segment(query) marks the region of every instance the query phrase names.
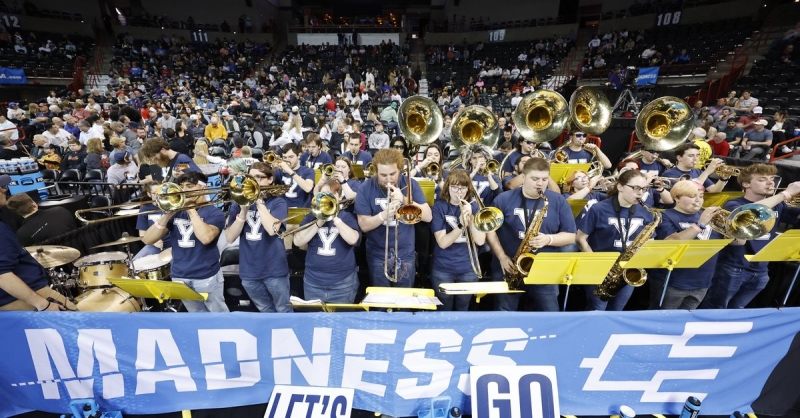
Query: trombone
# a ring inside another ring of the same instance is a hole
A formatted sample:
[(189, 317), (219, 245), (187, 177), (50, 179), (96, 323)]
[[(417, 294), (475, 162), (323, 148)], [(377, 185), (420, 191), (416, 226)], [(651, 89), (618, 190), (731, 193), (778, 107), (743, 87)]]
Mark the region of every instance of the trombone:
[[(468, 184), (469, 190), (478, 205), (479, 209), (473, 218), (472, 225), (479, 231), (484, 232), (493, 232), (500, 228), (504, 222), (504, 216), (500, 209), (493, 207), (486, 207), (477, 193), (471, 180)], [(469, 226), (466, 231), (468, 251), (471, 266), (478, 278), (482, 278), (482, 273), (479, 262), (479, 254), (477, 246), (471, 234)]]
[[(394, 260), (394, 273), (389, 275), (390, 248), (389, 250), (389, 231), (391, 227), (391, 218), (387, 217), (385, 231), (385, 246), (384, 269), (384, 274), (387, 280), (397, 283), (399, 279), (398, 274), (400, 263), (398, 243), (399, 239), (399, 227), (398, 222), (408, 225), (413, 225), (422, 221), (422, 209), (414, 205), (412, 198), (412, 178), (409, 169), (407, 172), (407, 192), (404, 204), (397, 209), (394, 215), (394, 249), (395, 253)], [(406, 164), (411, 167), (411, 161), (406, 158)], [(389, 185), (390, 190), (395, 186)], [(388, 202), (391, 203), (391, 197)]]
[[(88, 212), (108, 211), (120, 208), (130, 209), (142, 206), (152, 202), (148, 201), (107, 206), (79, 210), (75, 212), (76, 218), (86, 224), (93, 224), (142, 215), (157, 214), (168, 212), (174, 212), (191, 209), (197, 209), (208, 206), (217, 205), (233, 201), (243, 206), (255, 204), (261, 197), (262, 193), (273, 193), (269, 189), (262, 190), (256, 179), (249, 175), (241, 174), (233, 177), (228, 186), (190, 191), (184, 191), (179, 184), (169, 182), (161, 185), (152, 203), (159, 208), (157, 209), (93, 220), (86, 219), (82, 215)], [(199, 197), (217, 195), (215, 199), (198, 203), (193, 200)]]

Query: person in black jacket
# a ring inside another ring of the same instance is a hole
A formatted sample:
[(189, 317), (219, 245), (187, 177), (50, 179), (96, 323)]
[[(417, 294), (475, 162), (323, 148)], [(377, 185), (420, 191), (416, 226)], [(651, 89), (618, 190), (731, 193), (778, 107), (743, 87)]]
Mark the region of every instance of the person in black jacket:
[(189, 149), (186, 143), (183, 138), (178, 137), (174, 129), (168, 128), (166, 131), (166, 140), (168, 141), (170, 149), (179, 153), (189, 155)]
[(82, 146), (78, 139), (72, 139), (68, 141), (68, 150), (63, 156), (60, 168), (62, 170), (73, 169), (78, 169), (81, 173), (85, 173), (86, 169), (86, 162), (85, 162), (87, 154), (86, 150)]

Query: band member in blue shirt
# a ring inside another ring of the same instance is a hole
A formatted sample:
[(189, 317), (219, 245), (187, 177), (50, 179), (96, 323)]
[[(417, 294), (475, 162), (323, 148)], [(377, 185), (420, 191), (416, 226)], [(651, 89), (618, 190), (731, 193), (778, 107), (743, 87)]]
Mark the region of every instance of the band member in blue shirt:
[(490, 206), (494, 198), (502, 192), (501, 182), (497, 174), (489, 173), (486, 169), (487, 162), (492, 159), (492, 155), (491, 151), (488, 147), (478, 146), (473, 146), (464, 154), (464, 168), (469, 171), (474, 188), (484, 205)]
[(299, 149), (296, 144), (287, 144), (282, 147), (282, 160), (277, 163), (278, 168), (274, 173), (278, 184), (283, 184), (291, 186), (289, 190), (284, 196), (286, 203), (288, 207), (310, 207), (311, 193), (314, 187), (315, 173), (313, 169), (301, 165), (298, 159)]
[[(183, 300), (184, 305), (189, 312), (229, 312), (223, 296), (224, 281), (219, 261), (220, 255), (217, 246), (217, 238), (224, 228), (225, 220), (223, 212), (215, 206), (205, 206), (197, 209), (192, 208), (175, 212), (167, 212), (149, 228), (143, 238), (143, 243), (151, 245), (164, 238), (168, 233), (172, 234), (172, 249), (173, 259), (171, 267), (172, 282), (182, 282), (199, 293), (208, 293), (206, 301)], [(200, 172), (190, 172), (183, 174), (176, 179), (175, 183), (179, 184), (184, 192), (200, 191), (206, 189), (207, 176)], [(196, 198), (186, 198), (186, 206), (203, 204), (207, 202), (206, 195), (199, 194)]]
[[(448, 174), (448, 170), (444, 170), (444, 163), (441, 150), (437, 144), (429, 144), (424, 153), (424, 158), (411, 171), (412, 178), (426, 178), (433, 181), (435, 184), (434, 197), (438, 199), (444, 180)], [(430, 167), (433, 162), (439, 165), (439, 173), (432, 173)]]
[[(577, 241), (579, 248), (584, 252), (624, 252), (647, 225), (654, 220), (652, 214), (637, 203), (639, 199), (643, 199), (649, 188), (647, 177), (639, 171), (629, 170), (620, 175), (614, 188), (609, 191), (609, 198), (599, 202), (591, 207), (585, 216), (580, 220), (578, 228)], [(624, 308), (633, 291), (633, 286), (625, 285), (616, 296), (605, 302), (594, 296), (593, 292), (597, 286), (593, 285), (585, 287), (589, 310), (608, 310), (619, 311)]]
[[(400, 150), (393, 149), (382, 149), (376, 153), (373, 161), (378, 174), (362, 183), (355, 202), (355, 212), (358, 216), (358, 223), (361, 230), (366, 236), (366, 247), (367, 263), (370, 273), (372, 286), (383, 286), (412, 287), (416, 272), (415, 245), (415, 226), (404, 224), (395, 220), (395, 214), (398, 208), (405, 204), (408, 181), (407, 177), (401, 174), (405, 161)], [(422, 209), (422, 222), (430, 222), (432, 218), (430, 207), (419, 185), (412, 180), (412, 204)], [(390, 277), (397, 278), (396, 282), (386, 279), (384, 272), (384, 260), (388, 251), (389, 264), (386, 269)], [(397, 249), (394, 244), (395, 228), (399, 228)], [(385, 244), (385, 236), (388, 232), (388, 249)]]
[[(701, 240), (718, 239), (723, 238), (709, 226), (714, 216), (720, 209), (719, 207), (710, 207), (703, 210), (704, 194), (702, 187), (693, 181), (683, 180), (675, 184), (670, 191), (675, 201), (675, 207), (662, 212), (662, 220), (656, 231), (656, 239), (667, 240)], [(717, 260), (718, 254), (716, 254), (698, 268), (687, 269), (679, 268), (672, 271), (663, 304), (658, 308), (668, 271), (664, 269), (648, 269), (650, 288), (650, 309), (678, 309), (693, 310), (699, 306), (710, 286)]]
[(715, 183), (710, 180), (709, 176), (714, 173), (715, 169), (724, 163), (722, 159), (712, 159), (706, 169), (702, 170), (695, 168), (699, 158), (700, 147), (693, 143), (685, 143), (675, 149), (676, 163), (674, 167), (663, 172), (662, 177), (676, 179), (686, 179), (693, 180), (704, 186), (706, 192), (713, 193), (723, 191), (728, 179), (720, 179)]
[[(311, 212), (303, 219), (301, 225), (311, 223), (310, 227), (294, 234), (294, 244), (299, 247), (308, 245), (304, 275), (304, 296), (306, 300), (318, 299), (326, 303), (354, 303), (359, 284), (354, 248), (360, 239), (357, 217), (349, 212), (340, 210), (335, 218), (329, 221), (318, 220)], [(331, 193), (338, 198), (341, 185), (335, 180), (327, 179), (321, 181), (318, 189), (320, 193)]]
[[(502, 193), (495, 198), (493, 205), (502, 211), (506, 220), (497, 231), (487, 233), (487, 239), (494, 256), (492, 262), (492, 281), (503, 281), (503, 274), (516, 271), (515, 262), (511, 257), (515, 256), (529, 227), (545, 203), (542, 194), (547, 198), (547, 211), (538, 234), (530, 240), (529, 246), (540, 252), (559, 252), (560, 248), (574, 243), (576, 230), (575, 221), (569, 205), (563, 196), (548, 189), (550, 170), (550, 164), (543, 158), (531, 158), (522, 167), (523, 179), (522, 187)], [(534, 304), (533, 309), (539, 311), (558, 311), (558, 285), (526, 285), (525, 289), (529, 299)], [(519, 303), (519, 294), (497, 294), (495, 301), (497, 310), (517, 311)]]
[(312, 133), (306, 137), (307, 151), (302, 154), (300, 158), (300, 165), (306, 167), (313, 169), (319, 169), (320, 166), (324, 164), (332, 164), (333, 162), (330, 154), (322, 151), (322, 141), (318, 134)]
[[(160, 210), (154, 203), (148, 203), (140, 207), (140, 214), (137, 218), (136, 226), (140, 236), (144, 236), (147, 230), (159, 219), (163, 216), (163, 213), (157, 213), (141, 214), (141, 212), (150, 212)], [(133, 261), (149, 255), (158, 254), (166, 249), (171, 248), (171, 236), (169, 233), (153, 245), (146, 245), (134, 256)], [(155, 199), (161, 185), (157, 183), (152, 183), (147, 186), (147, 194), (151, 200)]]
[(355, 199), (358, 191), (361, 185), (361, 182), (354, 178), (350, 161), (345, 157), (343, 156), (336, 159), (335, 166), (335, 170), (332, 178), (337, 181), (341, 186), (341, 194), (344, 199)]
[(163, 178), (167, 181), (172, 181), (182, 174), (192, 172), (200, 172), (202, 171), (189, 156), (170, 149), (168, 142), (160, 138), (150, 138), (145, 141), (140, 151), (144, 156), (147, 159), (156, 161), (163, 171)]
[(517, 163), (513, 167), (511, 172), (507, 172), (505, 177), (503, 178), (502, 182), (505, 190), (510, 190), (515, 189), (519, 187), (523, 184), (524, 177), (522, 169), (526, 163), (531, 157), (527, 155), (523, 155), (516, 158)]
[[(361, 150), (361, 138), (357, 135), (351, 135), (347, 142), (346, 142), (348, 150), (342, 154), (351, 164), (357, 164), (364, 168), (373, 160), (372, 155), (368, 152)], [(349, 135), (347, 132), (345, 135)]]
[(656, 176), (662, 176), (665, 171), (673, 167), (673, 165), (668, 159), (659, 159), (660, 152), (643, 148), (641, 150), (641, 157), (636, 160), (641, 171), (646, 174), (653, 174)]
[[(431, 274), (431, 282), (437, 296), (442, 303), (438, 310), (468, 311), (471, 296), (467, 295), (450, 296), (439, 292), (439, 285), (443, 283), (455, 283), (476, 282), (479, 278), (472, 268), (469, 255), (470, 247), (468, 240), (472, 239), (477, 247), (485, 243), (486, 234), (478, 230), (473, 223), (473, 216), (479, 209), (468, 186), (470, 179), (466, 171), (462, 169), (452, 170), (445, 182), (440, 198), (436, 200), (432, 208), (432, 216), (431, 227), (435, 240), (433, 248), (433, 264)], [(467, 237), (467, 228), (471, 237)]]
[(745, 259), (745, 254), (756, 254), (768, 244), (776, 235), (778, 227), (781, 222), (795, 223), (800, 212), (800, 208), (787, 206), (785, 202), (800, 194), (800, 182), (790, 183), (785, 190), (775, 194), (777, 168), (773, 165), (758, 163), (742, 168), (737, 180), (744, 190), (744, 196), (727, 201), (722, 208), (731, 211), (740, 206), (756, 202), (773, 208), (778, 219), (770, 232), (752, 240), (744, 240), (736, 239), (719, 253), (718, 265), (711, 285), (700, 308), (718, 309), (733, 308), (744, 308), (759, 292), (765, 288), (769, 280), (767, 262), (750, 262)]
[(586, 143), (587, 136), (584, 132), (576, 131), (571, 133), (567, 140), (569, 145), (563, 149), (568, 155), (566, 163), (572, 164), (591, 163), (595, 158), (594, 153), (598, 162), (602, 165), (604, 169), (610, 169), (612, 165), (609, 159), (600, 149), (596, 144)]
[[(225, 236), (228, 243), (233, 243), (239, 237), (239, 274), (244, 288), (250, 298), (261, 312), (291, 312), (289, 282), (289, 271), (283, 239), (278, 236), (286, 228), (278, 222), (287, 217), (288, 209), (284, 198), (279, 195), (257, 200), (255, 205), (241, 206), (234, 202), (230, 208)], [(274, 173), (271, 166), (261, 162), (256, 162), (251, 166), (249, 174), (256, 179), (262, 188), (274, 184)]]
[(517, 143), (516, 148), (507, 155), (502, 162), (501, 172), (501, 176), (505, 177), (513, 173), (518, 165), (519, 158), (525, 156), (533, 156), (532, 154), (536, 149), (536, 143), (531, 140), (520, 138), (519, 142)]

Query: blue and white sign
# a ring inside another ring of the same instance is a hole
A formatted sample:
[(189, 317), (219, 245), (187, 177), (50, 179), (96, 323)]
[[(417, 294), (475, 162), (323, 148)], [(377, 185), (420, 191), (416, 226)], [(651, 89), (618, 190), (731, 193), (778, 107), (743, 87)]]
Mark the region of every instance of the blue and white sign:
[[(641, 414), (679, 414), (688, 395), (701, 399), (704, 415), (726, 415), (733, 411), (751, 412), (754, 404), (775, 406), (791, 395), (790, 407), (797, 391), (786, 391), (784, 380), (795, 382), (800, 350), (788, 350), (800, 331), (800, 308), (785, 309), (612, 312), (523, 313), (477, 312), (266, 314), (259, 313), (191, 314), (62, 313), (2, 312), (4, 347), (0, 362), (0, 417), (36, 410), (65, 413), (71, 400), (96, 398), (102, 410), (119, 410), (126, 414), (151, 414), (193, 409), (220, 408), (266, 402), (277, 385), (355, 389), (352, 407), (397, 416), (416, 416), (419, 410), (430, 410), (430, 398), (446, 396), (467, 414), (472, 410), (471, 394), (496, 404), (526, 391), (546, 393), (522, 382), (527, 379), (547, 383), (522, 366), (552, 367), (557, 373), (558, 413), (568, 415), (615, 415), (624, 404)], [(501, 396), (494, 383), (472, 394), (470, 371), (473, 366), (521, 368), (518, 377), (508, 377), (508, 394)]]
[(25, 74), (24, 69), (18, 68), (14, 68), (0, 67), (0, 84), (27, 84), (28, 82)]
[(637, 79), (637, 86), (651, 86), (657, 84), (660, 67), (646, 67), (644, 68), (640, 68)]
[(347, 418), (351, 417), (354, 389), (318, 387), (277, 385), (273, 391), (264, 418), (290, 418), (295, 417), (318, 418)]
[(559, 399), (555, 366), (513, 366), (503, 367), (481, 366), (473, 366), (470, 373), (472, 400), (471, 405), (473, 418), (559, 418)]

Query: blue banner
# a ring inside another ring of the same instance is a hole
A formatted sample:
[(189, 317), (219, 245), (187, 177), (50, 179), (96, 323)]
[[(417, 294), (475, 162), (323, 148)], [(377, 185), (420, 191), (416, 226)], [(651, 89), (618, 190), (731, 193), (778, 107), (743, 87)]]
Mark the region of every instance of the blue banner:
[(28, 82), (25, 74), (24, 69), (18, 68), (14, 68), (0, 67), (0, 84), (27, 84)]
[[(702, 414), (727, 415), (733, 411), (750, 412), (756, 399), (774, 407), (787, 397), (796, 397), (796, 385), (786, 394), (786, 381), (777, 385), (765, 383), (796, 380), (798, 350), (788, 350), (800, 327), (800, 307), (780, 310), (670, 311), (542, 313), (513, 313), (487, 312), (263, 314), (257, 313), (204, 314), (114, 313), (0, 313), (4, 331), (4, 348), (0, 363), (0, 417), (31, 411), (67, 412), (70, 399), (95, 398), (103, 410), (120, 410), (127, 414), (145, 414), (266, 403), (275, 385), (355, 388), (354, 407), (397, 416), (416, 416), (417, 411), (430, 408), (430, 398), (449, 395), (453, 405), (470, 412), (470, 366), (551, 366), (555, 368), (561, 415), (615, 415), (620, 405), (628, 405), (640, 414), (678, 414), (689, 395), (702, 399)], [(495, 392), (477, 394), (485, 400), (497, 396)]]
[(638, 73), (637, 84), (639, 86), (651, 86), (657, 83), (660, 67), (648, 67), (644, 68), (640, 68)]

